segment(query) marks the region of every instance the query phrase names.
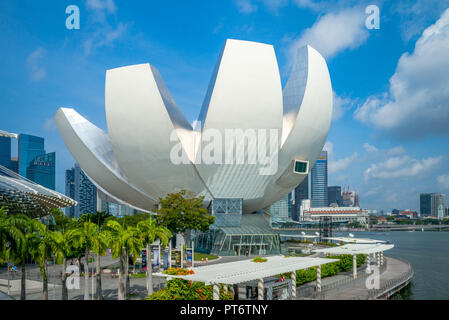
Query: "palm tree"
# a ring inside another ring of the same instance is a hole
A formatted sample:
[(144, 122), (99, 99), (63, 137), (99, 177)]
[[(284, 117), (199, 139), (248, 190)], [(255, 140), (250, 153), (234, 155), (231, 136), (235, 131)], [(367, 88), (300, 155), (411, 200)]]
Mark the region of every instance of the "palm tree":
[(89, 278), (89, 251), (94, 247), (94, 243), (93, 239), (95, 238), (98, 231), (97, 225), (89, 221), (84, 221), (79, 224), (79, 226), (69, 231), (70, 235), (69, 235), (72, 240), (73, 245), (77, 248), (83, 248), (84, 250), (84, 300), (89, 300)]
[[(0, 263), (3, 263), (5, 261), (18, 260), (18, 256), (24, 256), (24, 251), (26, 251), (26, 245), (27, 241), (22, 228), (25, 224), (23, 219), (19, 218), (15, 219), (7, 216), (3, 208), (0, 208)], [(24, 264), (22, 264), (21, 296), (22, 301), (26, 298), (25, 275)]]
[(13, 228), (19, 231), (23, 237), (23, 242), (19, 245), (14, 245), (10, 246), (9, 251), (9, 260), (13, 260), (15, 264), (21, 264), (21, 300), (26, 300), (26, 258), (29, 256), (28, 239), (30, 237), (31, 227), (31, 219), (23, 214), (15, 214), (17, 215), (12, 215), (7, 218), (6, 222), (9, 228)]
[(124, 227), (118, 222), (110, 219), (106, 224), (107, 229), (105, 233), (107, 237), (109, 246), (112, 248), (113, 258), (120, 258), (120, 267), (118, 293), (118, 300), (125, 300), (125, 291), (128, 295), (128, 289), (125, 290), (125, 286), (123, 282), (123, 275), (125, 275), (125, 281), (128, 281), (128, 268), (129, 266), (128, 261), (130, 256), (136, 259), (142, 245), (138, 233), (138, 229), (134, 227)]
[(59, 233), (48, 230), (47, 227), (40, 222), (36, 220), (31, 220), (32, 228), (34, 232), (29, 235), (28, 241), (30, 252), (34, 260), (38, 262), (40, 271), (43, 279), (43, 300), (48, 300), (48, 287), (47, 268), (47, 264), (48, 260), (52, 257), (53, 252), (57, 251), (57, 241), (56, 235)]
[(55, 245), (55, 249), (54, 254), (56, 263), (62, 264), (62, 275), (61, 273), (62, 290), (61, 294), (62, 300), (68, 300), (67, 277), (67, 258), (73, 257), (75, 249), (72, 243), (72, 233), (69, 231), (63, 230), (60, 232), (55, 232), (54, 235)]
[(158, 225), (155, 219), (150, 218), (146, 220), (141, 221), (136, 225), (140, 233), (142, 242), (146, 246), (147, 258), (147, 285), (148, 295), (152, 295), (153, 291), (152, 267), (151, 254), (151, 244), (159, 239), (163, 245), (163, 247), (167, 245), (172, 235), (170, 231), (166, 227)]
[(100, 232), (98, 225), (97, 230), (92, 236), (91, 240), (92, 244), (92, 250), (96, 255), (96, 287), (95, 300), (103, 300), (102, 288), (101, 275), (101, 271), (100, 256), (104, 256), (106, 252), (107, 247), (108, 239), (105, 233)]

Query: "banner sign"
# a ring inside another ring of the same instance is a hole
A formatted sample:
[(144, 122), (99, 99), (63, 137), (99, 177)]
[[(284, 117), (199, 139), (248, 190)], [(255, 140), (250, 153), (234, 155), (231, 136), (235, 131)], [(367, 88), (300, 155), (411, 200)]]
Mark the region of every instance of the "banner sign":
[(187, 267), (192, 267), (193, 255), (193, 250), (191, 249), (186, 249), (186, 263)]

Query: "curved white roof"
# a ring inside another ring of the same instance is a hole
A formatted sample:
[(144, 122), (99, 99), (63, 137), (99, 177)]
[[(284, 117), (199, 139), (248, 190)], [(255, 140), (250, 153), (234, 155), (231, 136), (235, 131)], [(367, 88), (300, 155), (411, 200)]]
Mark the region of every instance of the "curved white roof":
[[(86, 120), (72, 109), (60, 108), (54, 116), (58, 129), (70, 151), (81, 167), (92, 179), (112, 196), (140, 208), (152, 210), (160, 197), (184, 189), (205, 196), (206, 201), (216, 198), (243, 198), (243, 212), (251, 212), (266, 208), (283, 197), (304, 179), (307, 175), (295, 173), (292, 168), (295, 160), (308, 162), (311, 169), (324, 145), (329, 129), (332, 111), (332, 91), (329, 73), (324, 58), (315, 50), (309, 46), (300, 49), (286, 87), (282, 90), (278, 66), (273, 46), (249, 41), (227, 40), (221, 52), (209, 85), (199, 118), (201, 125), (198, 130), (194, 130), (179, 109), (156, 68), (148, 63), (108, 70), (106, 76), (106, 113), (108, 129), (107, 134)], [(218, 143), (222, 152), (220, 161), (208, 163), (201, 157), (208, 150), (211, 141)], [(245, 138), (246, 130), (265, 134), (267, 139), (251, 143)], [(262, 148), (274, 155), (263, 164), (259, 157)], [(172, 153), (182, 155), (182, 163), (176, 163), (172, 161)], [(243, 154), (238, 154), (237, 147), (241, 142), (245, 146)], [(225, 157), (234, 149), (231, 161)], [(229, 140), (227, 134), (230, 130), (234, 135)], [(235, 136), (239, 129), (243, 135)], [(271, 166), (275, 169), (271, 171), (265, 169)]]

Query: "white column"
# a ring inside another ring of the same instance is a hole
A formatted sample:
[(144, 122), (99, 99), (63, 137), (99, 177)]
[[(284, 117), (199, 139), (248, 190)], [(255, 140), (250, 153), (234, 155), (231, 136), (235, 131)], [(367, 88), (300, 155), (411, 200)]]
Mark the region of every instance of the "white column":
[(194, 257), (194, 243), (192, 240), (192, 269), (194, 266), (194, 260), (195, 262)]
[(220, 300), (219, 291), (219, 284), (214, 284), (213, 287), (213, 300)]
[(380, 252), (381, 256), (381, 265), (385, 264), (384, 263), (384, 258), (383, 251)]
[(181, 245), (181, 263), (180, 261), (181, 265), (181, 268), (183, 268), (184, 260), (183, 262), (184, 258), (183, 255), (184, 257), (183, 245)]
[(316, 286), (316, 290), (317, 292), (321, 292), (321, 265), (317, 266), (317, 275)]
[(353, 279), (357, 279), (357, 256), (355, 253), (353, 256)]
[(371, 261), (371, 255), (369, 254), (367, 254), (366, 257), (367, 268), (366, 269), (366, 273), (370, 274), (371, 273), (371, 269), (370, 265)]
[(258, 300), (264, 300), (264, 279), (262, 278), (258, 280)]
[(380, 252), (378, 252), (376, 253), (377, 261), (377, 266), (380, 267), (381, 265), (381, 257)]
[(292, 273), (291, 271), (291, 279), (292, 283), (291, 288), (292, 292), (291, 293), (292, 300), (296, 300), (296, 292), (297, 294), (296, 285), (296, 273), (295, 269)]
[(242, 284), (239, 284), (238, 289), (238, 300), (246, 300), (246, 285)]
[(173, 267), (172, 266), (172, 250), (171, 239), (169, 242), (169, 268)]

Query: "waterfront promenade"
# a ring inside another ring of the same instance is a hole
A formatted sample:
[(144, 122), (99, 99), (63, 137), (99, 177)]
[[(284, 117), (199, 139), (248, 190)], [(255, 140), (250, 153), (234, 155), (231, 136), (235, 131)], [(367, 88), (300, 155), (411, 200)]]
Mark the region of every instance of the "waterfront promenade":
[(320, 293), (315, 292), (314, 287), (315, 283), (310, 284), (298, 287), (297, 299), (336, 300), (360, 300), (387, 299), (393, 294), (397, 292), (408, 284), (413, 276), (413, 270), (409, 263), (395, 258), (385, 257), (386, 261), (385, 267), (380, 268), (380, 278), (379, 289), (368, 289), (366, 283), (368, 277), (364, 269), (358, 271), (358, 279), (354, 280), (349, 273), (339, 275), (323, 279), (322, 284), (323, 291)]

